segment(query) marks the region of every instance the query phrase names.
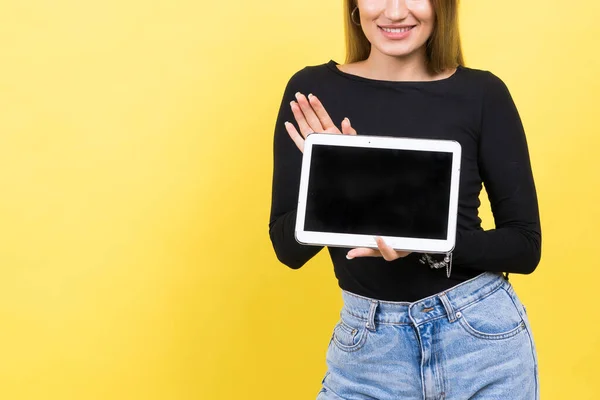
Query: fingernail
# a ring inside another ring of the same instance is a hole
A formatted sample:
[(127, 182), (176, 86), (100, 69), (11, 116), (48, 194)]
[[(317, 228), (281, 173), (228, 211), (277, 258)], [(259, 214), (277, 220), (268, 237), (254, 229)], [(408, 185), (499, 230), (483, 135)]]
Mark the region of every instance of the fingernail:
[(346, 257), (349, 261), (350, 260), (354, 258), (355, 257), (353, 257), (348, 254), (347, 253)]
[(284, 125), (286, 125), (290, 124), (287, 120), (286, 122), (285, 120)]
[(349, 119), (347, 117), (343, 119), (345, 120), (343, 121), (347, 121), (345, 122), (350, 123)]
[(309, 93), (308, 98), (311, 99), (314, 97), (316, 97), (311, 93)]
[(295, 101), (291, 101), (290, 104), (290, 105), (292, 108), (295, 103)]
[(299, 100), (299, 98), (301, 94), (300, 92), (296, 92), (295, 96), (297, 100), (298, 98)]

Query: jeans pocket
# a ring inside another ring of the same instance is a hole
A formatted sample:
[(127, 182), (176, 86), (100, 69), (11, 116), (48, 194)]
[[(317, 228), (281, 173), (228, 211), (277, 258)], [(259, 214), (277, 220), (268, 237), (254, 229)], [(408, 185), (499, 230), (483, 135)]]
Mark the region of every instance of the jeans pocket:
[(458, 321), (465, 331), (476, 338), (492, 340), (507, 339), (512, 337), (525, 330), (526, 325), (512, 298), (506, 290), (501, 287), (484, 298), (465, 307), (457, 313)]
[(363, 347), (366, 341), (368, 332), (366, 328), (366, 324), (359, 321), (355, 321), (344, 317), (342, 317), (334, 328), (332, 340), (334, 344), (341, 350), (347, 352), (356, 351)]

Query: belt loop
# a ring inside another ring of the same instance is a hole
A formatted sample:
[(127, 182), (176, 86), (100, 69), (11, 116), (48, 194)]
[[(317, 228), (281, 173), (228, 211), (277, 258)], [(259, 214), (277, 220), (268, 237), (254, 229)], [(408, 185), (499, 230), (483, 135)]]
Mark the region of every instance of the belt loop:
[(451, 323), (455, 321), (457, 319), (453, 308), (447, 296), (446, 292), (443, 292), (438, 296), (442, 303), (447, 314), (448, 318)]
[(377, 300), (372, 300), (370, 306), (368, 317), (368, 322), (367, 320), (366, 328), (370, 331), (376, 331), (375, 318), (375, 314), (377, 307), (379, 303)]

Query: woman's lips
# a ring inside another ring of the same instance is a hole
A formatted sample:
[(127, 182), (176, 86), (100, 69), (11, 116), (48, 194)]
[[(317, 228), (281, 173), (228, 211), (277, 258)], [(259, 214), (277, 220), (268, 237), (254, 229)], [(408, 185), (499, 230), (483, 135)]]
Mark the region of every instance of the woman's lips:
[(404, 39), (410, 36), (411, 33), (415, 26), (402, 27), (396, 28), (391, 28), (378, 26), (379, 31), (387, 38), (394, 40)]

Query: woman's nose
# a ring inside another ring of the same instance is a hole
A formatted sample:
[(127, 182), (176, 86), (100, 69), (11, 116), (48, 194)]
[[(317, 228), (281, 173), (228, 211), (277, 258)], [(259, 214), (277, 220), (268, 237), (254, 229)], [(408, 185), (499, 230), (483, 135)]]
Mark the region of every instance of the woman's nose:
[(386, 4), (385, 15), (387, 19), (394, 20), (402, 20), (406, 18), (409, 12), (406, 0), (387, 0)]

